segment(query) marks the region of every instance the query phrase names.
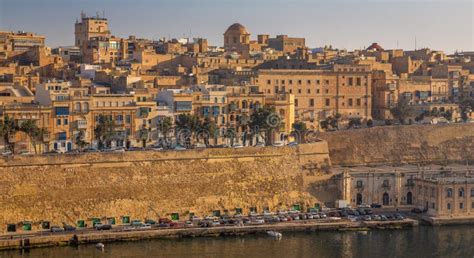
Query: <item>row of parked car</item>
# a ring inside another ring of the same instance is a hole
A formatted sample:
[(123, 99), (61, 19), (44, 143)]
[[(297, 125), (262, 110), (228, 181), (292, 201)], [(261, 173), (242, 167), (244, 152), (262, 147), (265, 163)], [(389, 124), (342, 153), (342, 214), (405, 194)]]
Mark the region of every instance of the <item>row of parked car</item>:
[[(199, 143), (187, 148), (181, 145), (177, 145), (173, 147), (164, 147), (161, 145), (152, 145), (146, 148), (142, 147), (129, 147), (131, 148), (119, 147), (102, 149), (92, 148), (88, 148), (81, 150), (76, 149), (67, 151), (57, 150), (52, 150), (48, 152), (42, 153), (47, 155), (64, 154), (68, 154), (91, 153), (95, 152), (116, 153), (120, 153), (128, 151), (161, 151), (168, 150), (181, 151), (191, 149), (217, 148), (241, 148), (248, 147), (236, 142), (232, 146), (224, 144), (220, 145), (207, 146), (201, 143)], [(290, 147), (299, 145), (297, 142), (289, 142), (287, 145), (283, 142), (276, 142), (270, 146), (277, 147), (290, 146)], [(4, 157), (13, 156), (13, 152), (9, 150), (5, 150), (0, 154)], [(34, 155), (34, 153), (27, 151), (22, 151), (17, 154), (22, 155)], [(265, 143), (260, 142), (251, 147), (266, 147)]]

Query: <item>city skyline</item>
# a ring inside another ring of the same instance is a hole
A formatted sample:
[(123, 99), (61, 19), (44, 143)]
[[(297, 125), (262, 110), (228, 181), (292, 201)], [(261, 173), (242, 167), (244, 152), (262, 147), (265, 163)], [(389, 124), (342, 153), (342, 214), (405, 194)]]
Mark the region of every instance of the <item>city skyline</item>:
[[(134, 35), (141, 38), (157, 39), (162, 38), (201, 37), (209, 39), (211, 45), (223, 46), (222, 33), (231, 23), (238, 22), (246, 26), (252, 35), (252, 39), (256, 39), (256, 34), (267, 33), (272, 35), (283, 34), (306, 38), (308, 46), (312, 48), (328, 45), (338, 48), (351, 50), (367, 47), (373, 42), (377, 42), (385, 48), (413, 49), (426, 47), (451, 53), (455, 51), (472, 51), (474, 45), (473, 20), (474, 6), (472, 1), (431, 1), (427, 0), (409, 1), (364, 1), (360, 3), (348, 0), (331, 2), (299, 0), (291, 2), (282, 0), (276, 1), (261, 0), (252, 5), (246, 0), (240, 2), (238, 6), (230, 1), (205, 0), (201, 1), (181, 0), (177, 1), (161, 0), (157, 1), (141, 0), (133, 4), (122, 0), (116, 1), (105, 0), (97, 3), (87, 0), (75, 1), (67, 4), (57, 0), (34, 1), (28, 0), (2, 0), (0, 7), (0, 30), (16, 31), (21, 30), (34, 32), (46, 36), (48, 46), (54, 47), (74, 44), (73, 25), (82, 11), (91, 16), (95, 16), (96, 12), (107, 17), (113, 34), (119, 37)], [(141, 19), (133, 18), (137, 13)], [(274, 17), (285, 17), (279, 20)]]

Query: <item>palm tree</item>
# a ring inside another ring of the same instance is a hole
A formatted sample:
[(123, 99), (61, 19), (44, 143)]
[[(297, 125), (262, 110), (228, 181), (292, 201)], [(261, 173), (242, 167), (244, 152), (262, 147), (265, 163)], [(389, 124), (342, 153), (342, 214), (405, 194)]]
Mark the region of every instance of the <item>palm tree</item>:
[(114, 121), (110, 116), (100, 115), (99, 115), (96, 127), (94, 128), (95, 139), (98, 140), (99, 149), (103, 149), (113, 138), (116, 135), (115, 130), (116, 126)]
[(216, 123), (215, 120), (211, 119), (208, 117), (206, 117), (200, 127), (200, 128), (203, 132), (204, 136), (204, 142), (206, 146), (209, 146), (209, 139), (212, 137), (214, 141), (214, 144), (217, 144), (218, 128)]
[(255, 112), (251, 115), (250, 124), (254, 133), (259, 133), (264, 132), (266, 145), (271, 145), (273, 142), (273, 134), (274, 130), (278, 130), (281, 125), (281, 119), (279, 115), (275, 112), (275, 108), (266, 106), (261, 108)]
[(164, 142), (166, 143), (167, 141), (167, 137), (173, 125), (172, 118), (170, 117), (165, 117), (161, 119), (160, 120), (157, 127), (157, 128), (159, 132), (163, 137)]
[(14, 119), (11, 118), (7, 116), (5, 116), (3, 121), (0, 121), (0, 133), (3, 138), (5, 143), (10, 150), (14, 153), (14, 142), (11, 142), (11, 140), (15, 135), (18, 129), (18, 128), (14, 120)]
[(199, 120), (197, 116), (189, 114), (179, 114), (175, 122), (176, 131), (175, 129), (175, 131), (177, 144), (181, 144), (181, 138), (184, 138), (183, 139), (187, 145), (191, 144), (190, 142), (193, 136), (193, 134), (199, 127)]

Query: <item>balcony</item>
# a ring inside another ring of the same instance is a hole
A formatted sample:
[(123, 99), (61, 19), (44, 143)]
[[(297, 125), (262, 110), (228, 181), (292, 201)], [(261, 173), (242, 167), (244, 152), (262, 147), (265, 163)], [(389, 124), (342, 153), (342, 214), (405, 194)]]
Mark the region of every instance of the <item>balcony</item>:
[(77, 129), (87, 129), (87, 121), (85, 120), (78, 120), (77, 123)]

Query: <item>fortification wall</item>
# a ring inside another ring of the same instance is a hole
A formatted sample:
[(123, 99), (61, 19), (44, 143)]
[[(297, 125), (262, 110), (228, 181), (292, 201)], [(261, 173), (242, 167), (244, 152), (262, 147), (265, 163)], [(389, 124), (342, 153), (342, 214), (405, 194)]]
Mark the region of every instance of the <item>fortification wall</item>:
[(358, 165), (383, 164), (430, 163), (439, 162), (443, 163), (456, 162), (462, 163), (474, 161), (474, 123), (468, 124), (430, 125), (393, 126), (379, 127), (364, 129), (322, 133), (320, 137), (328, 142), (331, 160), (334, 165)]
[(199, 215), (208, 215), (213, 210), (228, 210), (233, 213), (235, 208), (243, 208), (244, 212), (248, 212), (250, 207), (256, 207), (260, 212), (265, 206), (271, 209), (288, 208), (297, 202), (311, 207), (319, 200), (305, 189), (322, 174), (330, 164), (326, 141), (297, 147), (267, 148), (218, 149), (195, 150), (191, 151), (106, 153), (95, 153), (76, 155), (38, 156), (29, 157), (21, 156), (0, 160), (0, 219), (1, 231), (6, 231), (6, 223), (17, 223), (24, 220), (36, 223), (45, 220), (57, 225), (63, 222), (74, 224), (80, 219), (114, 217), (129, 216), (133, 219), (156, 218), (175, 212), (185, 215), (189, 212), (194, 212)]

